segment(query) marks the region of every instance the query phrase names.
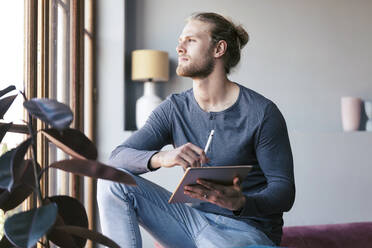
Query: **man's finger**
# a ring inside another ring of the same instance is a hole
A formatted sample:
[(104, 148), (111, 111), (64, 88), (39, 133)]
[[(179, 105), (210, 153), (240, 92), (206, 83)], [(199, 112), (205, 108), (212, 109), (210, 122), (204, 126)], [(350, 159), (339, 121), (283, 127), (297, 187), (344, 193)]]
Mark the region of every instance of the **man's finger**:
[(206, 156), (204, 150), (197, 146), (191, 143), (190, 144), (189, 142), (188, 147), (199, 156), (201, 163), (206, 163), (208, 162), (208, 158)]
[(223, 197), (228, 195), (231, 190), (229, 189), (233, 186), (228, 186), (217, 184), (204, 180), (198, 179), (197, 182), (198, 183), (212, 192), (217, 196), (223, 196)]
[(191, 149), (197, 154), (200, 156), (204, 151), (199, 147), (191, 143), (188, 143), (187, 146)]
[(210, 182), (211, 181), (207, 181), (202, 179), (197, 179), (197, 181), (196, 182), (201, 185), (210, 190), (215, 191), (217, 192), (222, 190), (225, 186)]
[(190, 167), (189, 163), (186, 161), (181, 157), (177, 159), (177, 164), (181, 166), (185, 169), (188, 169), (186, 168)]
[(200, 156), (200, 160), (202, 164), (209, 163), (209, 158), (206, 156), (204, 150)]
[(184, 152), (185, 153), (181, 153), (180, 152), (179, 157), (187, 163), (187, 167), (196, 167), (192, 165), (194, 164), (193, 163), (196, 161), (186, 153)]
[(197, 180), (196, 182), (201, 185), (211, 190), (214, 190), (214, 188), (212, 184), (212, 183), (209, 182), (201, 179), (197, 179)]
[(201, 200), (208, 201), (206, 196), (205, 198), (203, 194), (202, 196), (201, 194), (186, 190), (184, 190), (184, 194), (185, 194), (193, 198), (199, 199)]
[(209, 191), (207, 188), (206, 188), (200, 185), (188, 185), (184, 187), (184, 190), (191, 191), (202, 195), (210, 192)]
[(236, 186), (240, 187), (241, 183), (240, 178), (238, 177), (234, 177), (233, 182), (234, 186)]
[(190, 163), (191, 167), (200, 167), (200, 160), (199, 155), (197, 155), (194, 151), (190, 149), (186, 149), (184, 152), (185, 156), (186, 154), (190, 159)]

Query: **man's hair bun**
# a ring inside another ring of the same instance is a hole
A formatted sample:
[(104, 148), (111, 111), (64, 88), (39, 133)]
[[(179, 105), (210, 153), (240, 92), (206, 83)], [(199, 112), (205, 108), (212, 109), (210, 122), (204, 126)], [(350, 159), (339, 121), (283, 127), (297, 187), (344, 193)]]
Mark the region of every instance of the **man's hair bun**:
[(235, 31), (237, 35), (238, 40), (240, 45), (240, 49), (241, 49), (247, 44), (249, 40), (249, 36), (245, 29), (240, 25), (239, 25), (235, 27)]

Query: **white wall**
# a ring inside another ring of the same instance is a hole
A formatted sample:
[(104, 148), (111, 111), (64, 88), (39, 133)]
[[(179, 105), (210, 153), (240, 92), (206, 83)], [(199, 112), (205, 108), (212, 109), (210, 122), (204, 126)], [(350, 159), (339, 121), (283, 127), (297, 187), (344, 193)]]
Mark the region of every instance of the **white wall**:
[[(177, 59), (175, 48), (177, 39), (184, 24), (184, 18), (196, 11), (215, 11), (230, 17), (244, 25), (252, 39), (243, 50), (242, 62), (231, 78), (263, 94), (276, 102), (285, 115), (290, 130), (303, 131), (341, 131), (339, 102), (342, 95), (351, 95), (372, 98), (372, 85), (370, 76), (372, 51), (372, 18), (370, 14), (372, 7), (372, 1), (364, 0), (351, 1), (347, 0), (283, 0), (279, 1), (225, 0), (202, 1), (194, 0), (183, 1), (161, 0), (135, 0), (136, 29), (129, 38), (137, 42), (127, 49), (148, 48), (159, 49), (169, 51), (171, 62), (175, 63)], [(165, 89), (165, 95), (191, 87), (190, 79), (176, 77), (173, 72), (170, 82), (161, 86)]]
[(294, 131), (290, 133), (290, 139), (294, 157), (296, 189), (296, 198), (295, 203), (290, 212), (284, 214), (285, 225), (333, 224), (334, 223), (351, 222), (372, 221), (371, 209), (372, 209), (372, 174), (371, 162), (372, 132), (354, 132), (350, 133), (336, 132), (329, 132), (325, 133), (315, 132), (298, 132)]
[[(130, 50), (142, 48), (168, 50), (171, 61), (171, 70), (175, 67), (176, 55), (175, 48), (178, 36), (184, 24), (184, 18), (194, 11), (214, 11), (231, 17), (244, 25), (250, 34), (251, 40), (243, 51), (241, 63), (230, 78), (261, 93), (276, 102), (287, 120), (294, 157), (297, 189), (297, 197), (293, 210), (284, 217), (287, 225), (331, 223), (350, 221), (372, 220), (367, 209), (372, 209), (371, 190), (371, 163), (368, 155), (372, 144), (372, 134), (364, 132), (342, 133), (340, 114), (340, 97), (346, 95), (359, 96), (365, 99), (372, 98), (371, 68), (372, 61), (372, 0), (316, 0), (312, 1), (298, 0), (269, 0), (265, 1), (251, 0), (191, 0), (185, 1), (163, 0), (127, 0), (134, 16), (130, 23), (135, 23), (134, 27), (129, 26), (131, 36), (126, 37), (124, 32), (125, 2), (121, 0), (100, 0), (98, 4), (98, 128), (97, 143), (100, 160), (105, 162), (111, 150), (131, 134), (124, 131), (124, 84), (129, 72), (124, 71), (124, 43), (128, 42), (126, 48)], [(158, 86), (164, 97), (171, 93), (180, 91), (191, 87), (191, 80), (177, 77), (172, 72), (170, 81)], [(179, 176), (179, 171), (160, 171), (147, 176), (172, 190), (178, 181), (177, 176), (171, 177), (172, 172)], [(146, 234), (144, 247), (151, 247), (152, 240)]]

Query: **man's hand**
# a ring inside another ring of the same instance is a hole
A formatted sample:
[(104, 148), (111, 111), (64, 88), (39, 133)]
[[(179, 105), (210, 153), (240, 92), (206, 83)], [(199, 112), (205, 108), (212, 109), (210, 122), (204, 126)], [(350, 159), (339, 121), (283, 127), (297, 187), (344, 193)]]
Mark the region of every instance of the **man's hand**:
[(200, 199), (217, 205), (224, 208), (234, 211), (241, 210), (245, 204), (246, 199), (241, 189), (240, 185), (240, 181), (238, 177), (233, 178), (233, 185), (229, 186), (222, 185), (199, 179), (197, 181), (198, 185), (188, 186), (184, 186), (184, 193), (190, 197)]
[(207, 163), (208, 159), (205, 154), (203, 150), (197, 146), (191, 143), (186, 144), (181, 146), (173, 150), (169, 151), (162, 151), (156, 154), (151, 158), (150, 163), (151, 167), (155, 169), (161, 167), (165, 167), (169, 168), (177, 165), (181, 166), (186, 169), (188, 167), (200, 167), (202, 163)]

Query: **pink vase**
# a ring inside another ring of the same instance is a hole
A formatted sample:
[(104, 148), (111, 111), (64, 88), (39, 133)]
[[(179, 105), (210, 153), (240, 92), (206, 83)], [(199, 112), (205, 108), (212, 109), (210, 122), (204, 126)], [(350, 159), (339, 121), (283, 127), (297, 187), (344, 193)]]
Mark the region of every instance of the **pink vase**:
[(341, 110), (342, 122), (343, 130), (346, 131), (354, 131), (358, 130), (360, 122), (361, 114), (361, 102), (362, 102), (360, 98), (352, 97), (342, 97), (341, 100)]

